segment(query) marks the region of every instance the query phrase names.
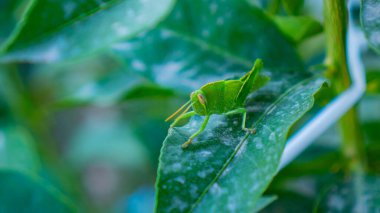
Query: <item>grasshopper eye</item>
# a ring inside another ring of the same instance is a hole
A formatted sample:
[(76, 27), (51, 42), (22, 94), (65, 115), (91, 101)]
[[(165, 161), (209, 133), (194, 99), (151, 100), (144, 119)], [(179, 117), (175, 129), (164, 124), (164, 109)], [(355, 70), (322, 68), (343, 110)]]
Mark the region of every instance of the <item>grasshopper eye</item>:
[(202, 94), (198, 94), (197, 96), (199, 101), (202, 105), (206, 105), (206, 99)]

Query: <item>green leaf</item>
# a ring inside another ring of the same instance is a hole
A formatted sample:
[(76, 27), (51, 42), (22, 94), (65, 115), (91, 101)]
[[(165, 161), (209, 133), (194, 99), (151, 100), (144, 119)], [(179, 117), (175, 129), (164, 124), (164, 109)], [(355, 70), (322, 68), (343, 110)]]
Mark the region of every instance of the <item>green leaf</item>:
[(367, 94), (380, 94), (380, 72), (378, 71), (376, 72), (368, 72), (366, 75), (367, 87), (367, 91), (366, 89)]
[(375, 120), (377, 121), (367, 122), (361, 125), (366, 139), (366, 155), (368, 167), (368, 171), (370, 171), (376, 173), (380, 173), (380, 155), (379, 157), (380, 149), (380, 135), (379, 131), (380, 127), (380, 120)]
[[(240, 77), (248, 71), (256, 58), (262, 58), (264, 62), (264, 74), (272, 79), (264, 87), (254, 93), (253, 97), (247, 101), (247, 107), (250, 112), (249, 123), (255, 120), (287, 91), (293, 86), (310, 77), (310, 73), (304, 71), (303, 64), (296, 53), (294, 46), (283, 36), (271, 19), (259, 9), (249, 5), (245, 2), (229, 0), (222, 3), (216, 0), (206, 1), (197, 0), (189, 1), (184, 0), (177, 3), (170, 16), (155, 29), (149, 32), (142, 34), (137, 38), (120, 43), (114, 46), (115, 53), (125, 62), (126, 69), (134, 71), (154, 82), (167, 88), (172, 88), (188, 97), (190, 91), (197, 89), (209, 82), (213, 81)], [(171, 130), (165, 142), (161, 153), (159, 175), (157, 186), (157, 211), (162, 212), (171, 211), (186, 211), (199, 200), (199, 204), (196, 208), (201, 211), (212, 206), (214, 210), (229, 209), (219, 206), (230, 203), (224, 197), (219, 200), (214, 200), (210, 193), (206, 193), (201, 197), (203, 191), (211, 192), (206, 190), (222, 170), (223, 165), (228, 163), (239, 143), (245, 147), (244, 133), (240, 127), (240, 120), (227, 118), (223, 116), (212, 116), (206, 131), (197, 140), (186, 152), (179, 147), (199, 125), (202, 119), (196, 116), (184, 127)], [(265, 159), (268, 153), (257, 152), (257, 155), (262, 156), (262, 163), (257, 171), (267, 175), (268, 179), (260, 178), (246, 178), (249, 172), (235, 177), (242, 177), (244, 181), (235, 181), (236, 185), (245, 182), (252, 187), (257, 187), (252, 195), (248, 191), (232, 190), (231, 199), (235, 196), (241, 196), (236, 201), (236, 205), (245, 210), (253, 211), (254, 204), (276, 172), (277, 164), (285, 142), (287, 129), (312, 105), (312, 94), (318, 90), (322, 81), (312, 78), (307, 86), (299, 86), (289, 91), (299, 92), (304, 91), (308, 101), (300, 103), (292, 103), (292, 110), (286, 109), (287, 113), (293, 110), (301, 110), (297, 116), (287, 119), (288, 123), (283, 126), (276, 126), (279, 136), (274, 133), (270, 134), (265, 127), (261, 133), (265, 139), (278, 140), (276, 149), (260, 144), (270, 150), (276, 152), (275, 159)], [(269, 122), (266, 118), (259, 125)], [(250, 182), (259, 179), (263, 182)], [(218, 182), (215, 186), (218, 192)], [(269, 166), (262, 166), (267, 162)], [(257, 168), (252, 166), (253, 172)], [(264, 173), (262, 169), (269, 170)], [(243, 163), (239, 166), (247, 166)]]
[(380, 10), (380, 0), (362, 0), (361, 3), (361, 18), (362, 26), (365, 32), (367, 38), (371, 46), (379, 53), (380, 53), (380, 15), (378, 11)]
[(37, 175), (41, 167), (34, 145), (33, 145), (31, 136), (23, 129), (20, 127), (5, 127), (1, 126), (0, 135), (0, 170), (14, 170), (22, 172), (33, 175)]
[(32, 0), (29, 8), (24, 18), (20, 23), (17, 30), (15, 31), (2, 50), (4, 55), (2, 57), (2, 61), (42, 61), (47, 62), (61, 60), (81, 56), (106, 47), (116, 41), (122, 38), (131, 37), (142, 31), (155, 25), (169, 12), (175, 0), (163, 0), (159, 1), (151, 0), (111, 0), (97, 1), (87, 0), (79, 2), (75, 0), (58, 1), (40, 0)]
[(21, 127), (15, 126), (2, 126), (0, 128), (0, 205), (3, 212), (23, 212), (27, 211), (36, 212), (72, 212), (75, 208), (70, 200), (67, 196), (63, 194), (48, 182), (39, 176), (41, 170), (41, 166), (30, 136), (28, 132)]
[(271, 20), (259, 9), (249, 5), (244, 1), (236, 1), (228, 0), (222, 3), (215, 0), (205, 2), (200, 0), (192, 1), (183, 0), (177, 3), (169, 17), (154, 30), (147, 33), (142, 34), (137, 38), (120, 43), (114, 46), (114, 51), (125, 63), (126, 68), (142, 75), (151, 81), (168, 88), (172, 88), (188, 96), (189, 92), (211, 81), (240, 77), (250, 69), (255, 58), (262, 58), (264, 62), (264, 74), (275, 80), (283, 77), (272, 73), (290, 72), (295, 74), (303, 71), (303, 64), (291, 43), (287, 41)]
[(258, 132), (254, 135), (247, 135), (241, 128), (241, 119), (232, 119), (218, 115), (213, 115), (206, 129), (187, 150), (183, 150), (180, 145), (185, 142), (192, 133), (198, 129), (202, 121), (201, 117), (195, 117), (185, 126), (178, 128), (170, 129), (161, 151), (160, 162), (157, 184), (156, 211), (161, 212), (178, 211), (213, 212), (217, 211), (228, 212), (248, 212), (253, 210), (259, 198), (277, 172), (277, 168), (286, 141), (288, 129), (306, 112), (313, 106), (313, 96), (319, 89), (324, 81), (320, 78), (312, 77), (290, 87), (279, 96), (273, 97), (270, 105), (266, 103), (267, 99), (263, 96), (258, 95), (255, 99), (255, 104), (248, 101), (248, 108), (256, 106), (255, 114), (260, 114), (259, 118), (255, 119), (255, 126)]
[(99, 117), (91, 119), (78, 129), (72, 140), (68, 149), (67, 157), (72, 166), (80, 169), (84, 168), (95, 161), (100, 161), (105, 162), (111, 165), (123, 168), (130, 168), (141, 169), (146, 168), (148, 158), (146, 149), (134, 135), (130, 130), (129, 126), (115, 119), (111, 116), (110, 118), (106, 117)]
[(361, 128), (364, 135), (365, 140), (366, 144), (366, 156), (368, 164), (368, 170), (372, 172), (379, 173), (380, 171), (380, 155), (379, 157), (380, 149), (380, 131), (379, 133), (380, 125), (380, 115), (379, 111), (380, 105), (380, 95), (366, 95), (360, 102), (358, 106), (361, 124)]
[(304, 40), (322, 32), (323, 28), (321, 24), (317, 21), (311, 17), (303, 16), (298, 17), (294, 16), (274, 16), (274, 20), (279, 28), (282, 30), (285, 35), (293, 41), (293, 42), (298, 43)]
[(257, 202), (255, 208), (253, 212), (258, 212), (260, 211), (270, 204), (278, 198), (275, 196), (264, 196), (260, 198)]
[(299, 14), (304, 4), (304, 0), (282, 0), (283, 5), (286, 12), (290, 14), (295, 15)]
[(54, 187), (43, 179), (35, 177), (33, 178), (13, 170), (8, 171), (0, 170), (0, 204), (4, 212), (23, 212), (27, 211), (36, 212), (74, 212), (75, 208), (69, 199)]
[(0, 27), (1, 25), (0, 32), (0, 44), (10, 35), (16, 24), (19, 17), (18, 16), (18, 11), (23, 2), (25, 1), (21, 0), (1, 0), (0, 3)]
[(377, 212), (380, 208), (380, 191), (379, 187), (380, 181), (380, 177), (376, 176), (366, 176), (359, 174), (357, 174), (349, 179), (336, 184), (329, 188), (329, 190), (324, 195), (322, 199), (317, 207), (317, 212)]
[(281, 0), (247, 0), (247, 2), (248, 2), (256, 7), (260, 8), (260, 9), (264, 10), (268, 13), (273, 14), (277, 13), (280, 8), (281, 4)]
[(147, 98), (162, 98), (174, 96), (174, 91), (163, 88), (155, 84), (150, 82), (138, 75), (125, 72), (116, 72), (107, 75), (107, 76), (97, 81), (93, 81), (89, 83), (85, 84), (73, 93), (57, 101), (57, 106), (74, 106), (91, 104), (92, 105), (110, 105), (126, 101)]
[(378, 108), (379, 110), (380, 104), (380, 96), (378, 95), (366, 95), (365, 98), (362, 99), (359, 106), (360, 118), (361, 122), (364, 123), (371, 122), (375, 122), (380, 120), (380, 114)]

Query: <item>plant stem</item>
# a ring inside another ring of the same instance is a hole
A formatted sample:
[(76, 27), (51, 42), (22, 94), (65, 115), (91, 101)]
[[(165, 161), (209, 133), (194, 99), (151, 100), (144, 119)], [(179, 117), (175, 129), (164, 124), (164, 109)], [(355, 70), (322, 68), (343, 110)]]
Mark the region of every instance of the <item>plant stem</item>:
[[(337, 95), (349, 88), (351, 83), (346, 58), (346, 44), (347, 18), (346, 0), (324, 0), (325, 29), (327, 41), (327, 48), (326, 63), (328, 67), (327, 75), (331, 80), (333, 89)], [(356, 109), (353, 107), (343, 116), (339, 122), (342, 139), (342, 151), (348, 165), (348, 169), (351, 171), (363, 171), (365, 164), (364, 143)]]

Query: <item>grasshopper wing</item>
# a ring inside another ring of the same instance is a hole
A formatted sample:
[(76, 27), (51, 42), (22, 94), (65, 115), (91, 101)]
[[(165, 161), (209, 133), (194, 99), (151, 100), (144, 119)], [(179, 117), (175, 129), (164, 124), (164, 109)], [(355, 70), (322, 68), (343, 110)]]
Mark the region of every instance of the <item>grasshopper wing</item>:
[(254, 82), (263, 66), (263, 63), (261, 59), (257, 59), (253, 67), (250, 72), (249, 72), (240, 79), (243, 83), (243, 84), (236, 98), (236, 102), (239, 104), (243, 104), (245, 100), (254, 87)]

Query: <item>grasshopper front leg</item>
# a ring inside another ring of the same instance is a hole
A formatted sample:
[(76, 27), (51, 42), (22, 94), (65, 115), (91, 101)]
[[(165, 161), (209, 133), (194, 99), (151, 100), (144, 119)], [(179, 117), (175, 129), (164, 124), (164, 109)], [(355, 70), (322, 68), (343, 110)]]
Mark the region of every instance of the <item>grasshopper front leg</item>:
[(228, 115), (239, 114), (243, 114), (242, 129), (247, 132), (254, 134), (256, 133), (256, 129), (254, 128), (247, 128), (246, 125), (246, 115), (247, 113), (245, 108), (239, 108), (235, 109), (224, 114)]
[(170, 126), (170, 128), (173, 128), (180, 120), (191, 117), (197, 114), (196, 113), (195, 111), (190, 111), (192, 112), (188, 112), (179, 116), (179, 117), (174, 120), (174, 121)]
[(204, 131), (205, 127), (206, 127), (210, 117), (210, 115), (206, 115), (206, 116), (204, 120), (200, 129), (192, 135), (190, 137), (183, 145), (182, 143), (182, 148), (184, 149), (188, 147), (192, 142), (193, 139), (197, 136)]

